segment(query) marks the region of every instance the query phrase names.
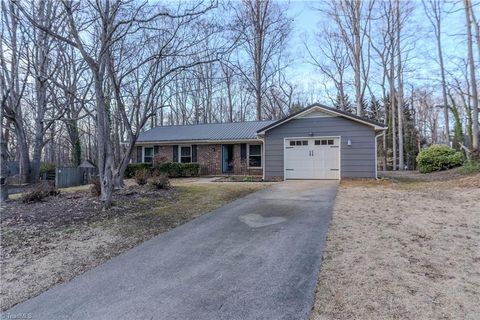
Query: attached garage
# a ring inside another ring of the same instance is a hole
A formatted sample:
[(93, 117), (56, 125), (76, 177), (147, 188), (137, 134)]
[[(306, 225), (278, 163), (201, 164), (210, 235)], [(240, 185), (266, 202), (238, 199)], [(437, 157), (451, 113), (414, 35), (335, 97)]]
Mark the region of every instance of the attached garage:
[(263, 140), (264, 148), (264, 159), (263, 172), (264, 178), (303, 179), (330, 179), (353, 178), (377, 178), (377, 154), (376, 141), (378, 136), (382, 134), (386, 127), (373, 121), (318, 104), (315, 104), (299, 112), (265, 127), (258, 131), (258, 137)]
[(313, 138), (285, 138), (285, 149), (284, 153), (285, 157), (285, 179), (340, 179), (340, 137), (315, 137)]

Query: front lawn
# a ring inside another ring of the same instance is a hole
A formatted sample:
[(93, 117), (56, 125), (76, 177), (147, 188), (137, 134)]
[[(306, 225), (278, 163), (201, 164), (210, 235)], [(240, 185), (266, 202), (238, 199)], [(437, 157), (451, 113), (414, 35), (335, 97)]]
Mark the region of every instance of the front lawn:
[(478, 319), (480, 310), (480, 174), (465, 176), (451, 172), (421, 176), (404, 172), (396, 174), (400, 179), (380, 181), (342, 181), (336, 200), (317, 289), (315, 306), (311, 314), (311, 320), (331, 319)]
[(60, 196), (47, 198), (43, 203), (24, 204), (17, 200), (2, 204), (1, 227), (1, 309), (3, 310), (40, 293), (57, 283), (64, 282), (87, 270), (92, 268), (158, 234), (164, 232), (236, 199), (269, 186), (264, 183), (235, 184), (199, 183), (173, 180), (174, 188), (169, 190), (153, 190), (146, 186), (142, 187), (130, 184), (123, 190), (116, 192), (114, 196), (114, 208), (102, 212), (100, 202), (84, 188), (63, 191)]

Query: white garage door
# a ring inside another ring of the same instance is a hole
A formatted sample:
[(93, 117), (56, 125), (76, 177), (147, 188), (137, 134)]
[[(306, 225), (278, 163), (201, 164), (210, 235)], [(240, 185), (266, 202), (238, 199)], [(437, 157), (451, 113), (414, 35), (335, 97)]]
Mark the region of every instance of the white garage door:
[(310, 138), (306, 139), (298, 138), (290, 138), (285, 140), (285, 179), (340, 179), (340, 138)]

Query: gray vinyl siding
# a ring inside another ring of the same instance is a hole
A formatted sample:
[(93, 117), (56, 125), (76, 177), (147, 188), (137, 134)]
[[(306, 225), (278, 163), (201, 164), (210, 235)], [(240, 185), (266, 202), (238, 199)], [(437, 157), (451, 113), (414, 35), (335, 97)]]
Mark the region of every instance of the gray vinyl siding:
[[(316, 118), (309, 118), (293, 119), (266, 132), (265, 137), (265, 177), (283, 177), (284, 173), (284, 138), (295, 137), (309, 137), (311, 132), (315, 136), (341, 136), (341, 177), (364, 178), (375, 178), (375, 132), (373, 127), (341, 117), (318, 117)], [(352, 142), (351, 146), (346, 145), (349, 138)]]

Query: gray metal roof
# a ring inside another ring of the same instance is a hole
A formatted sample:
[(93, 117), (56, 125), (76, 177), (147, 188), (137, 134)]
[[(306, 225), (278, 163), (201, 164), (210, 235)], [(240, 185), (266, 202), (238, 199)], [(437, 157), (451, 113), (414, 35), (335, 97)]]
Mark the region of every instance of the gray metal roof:
[(161, 126), (150, 129), (140, 134), (138, 142), (158, 142), (181, 141), (232, 141), (239, 140), (256, 139), (256, 132), (262, 128), (273, 123), (275, 121), (251, 121), (247, 122), (219, 123), (187, 125)]

